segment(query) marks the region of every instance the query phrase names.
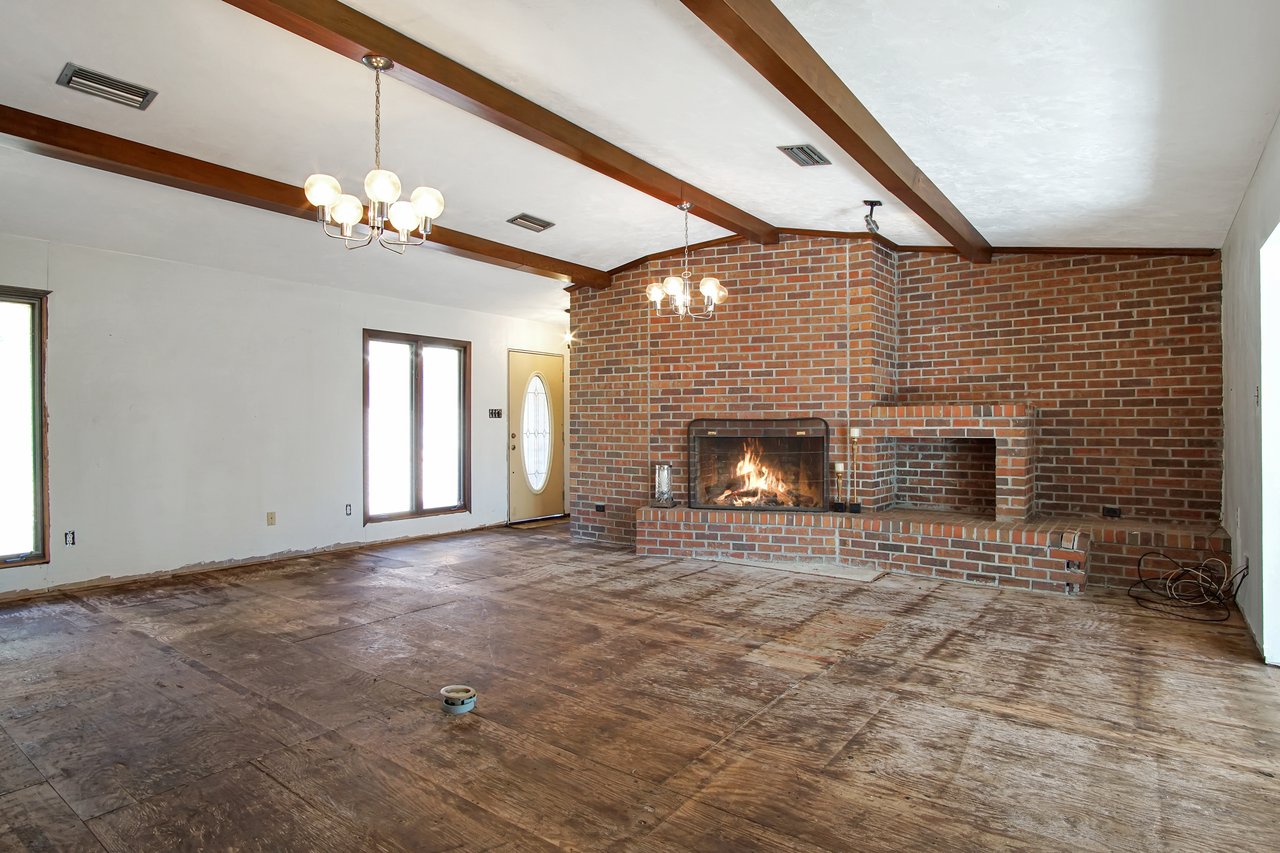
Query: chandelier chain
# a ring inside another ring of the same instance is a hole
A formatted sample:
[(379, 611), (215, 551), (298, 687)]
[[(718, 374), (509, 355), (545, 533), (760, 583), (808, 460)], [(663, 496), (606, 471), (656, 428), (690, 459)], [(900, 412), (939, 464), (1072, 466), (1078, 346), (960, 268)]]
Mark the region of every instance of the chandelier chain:
[(380, 126), (381, 84), (381, 71), (375, 70), (375, 131), (374, 135), (375, 143), (374, 159), (375, 161), (375, 169), (381, 169), (380, 154), (381, 154), (380, 139)]
[(687, 280), (689, 276), (689, 254), (690, 250), (689, 235), (689, 210), (685, 206), (684, 211), (684, 276)]

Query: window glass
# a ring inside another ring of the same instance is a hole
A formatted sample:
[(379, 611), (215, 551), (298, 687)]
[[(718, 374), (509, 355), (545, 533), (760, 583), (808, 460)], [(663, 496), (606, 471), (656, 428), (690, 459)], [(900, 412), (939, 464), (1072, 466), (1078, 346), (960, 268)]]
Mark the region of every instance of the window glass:
[(536, 373), (531, 376), (524, 396), (522, 418), (522, 453), (525, 475), (530, 488), (534, 492), (541, 492), (546, 486), (551, 462), (552, 444), (552, 415), (546, 385), (541, 375)]
[(368, 511), (370, 515), (412, 512), (413, 491), (411, 458), (413, 450), (412, 366), (415, 348), (409, 343), (371, 340), (368, 345), (368, 432), (367, 467)]
[(421, 504), (423, 508), (455, 507), (461, 503), (462, 493), (461, 464), (462, 388), (462, 352), (454, 347), (427, 346), (423, 348), (422, 365), (422, 393)]

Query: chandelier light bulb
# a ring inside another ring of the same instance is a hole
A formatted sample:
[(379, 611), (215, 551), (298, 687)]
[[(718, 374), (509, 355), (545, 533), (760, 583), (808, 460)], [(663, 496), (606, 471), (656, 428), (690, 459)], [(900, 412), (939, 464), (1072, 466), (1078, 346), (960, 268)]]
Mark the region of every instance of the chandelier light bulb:
[(334, 177), (324, 174), (313, 174), (305, 182), (304, 191), (309, 203), (317, 207), (330, 207), (341, 196), (341, 188), (339, 183)]
[(663, 281), (662, 286), (665, 293), (673, 297), (673, 298), (683, 293), (684, 285), (683, 278), (674, 275), (666, 277)]
[(719, 280), (709, 276), (702, 279), (699, 286), (699, 291), (705, 298), (709, 300), (713, 299), (718, 290), (721, 286)]
[(358, 224), (363, 216), (364, 208), (359, 198), (349, 194), (341, 194), (330, 208), (331, 218), (340, 225), (348, 226)]
[(404, 235), (419, 227), (420, 219), (410, 201), (399, 200), (390, 205), (388, 218), (394, 229)]
[(417, 187), (411, 195), (411, 202), (419, 219), (433, 220), (439, 217), (443, 212), (445, 204), (443, 195), (436, 189), (429, 187)]
[(656, 305), (662, 302), (665, 295), (665, 291), (662, 284), (653, 281), (646, 289), (646, 295), (648, 299)]
[(717, 283), (714, 296), (712, 298), (713, 303), (717, 305), (724, 303), (728, 298), (729, 294), (728, 290), (724, 285)]
[(396, 201), (401, 195), (401, 184), (399, 178), (391, 171), (379, 169), (374, 169), (367, 174), (364, 184), (366, 196), (373, 202), (390, 204)]

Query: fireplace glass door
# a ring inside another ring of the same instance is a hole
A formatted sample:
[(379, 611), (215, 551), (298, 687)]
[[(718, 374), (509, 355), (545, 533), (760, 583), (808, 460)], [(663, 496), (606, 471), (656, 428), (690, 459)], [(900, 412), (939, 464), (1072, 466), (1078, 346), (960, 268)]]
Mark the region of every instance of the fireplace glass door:
[(697, 508), (715, 508), (784, 511), (825, 511), (827, 507), (827, 453), (828, 425), (823, 419), (696, 420), (689, 424), (690, 506)]

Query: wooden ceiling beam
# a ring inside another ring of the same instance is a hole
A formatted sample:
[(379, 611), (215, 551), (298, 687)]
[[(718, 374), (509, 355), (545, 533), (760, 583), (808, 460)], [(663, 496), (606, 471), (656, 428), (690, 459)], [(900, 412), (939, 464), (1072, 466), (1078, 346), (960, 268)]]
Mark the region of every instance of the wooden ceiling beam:
[(387, 74), (437, 98), (673, 206), (687, 200), (692, 203), (691, 214), (759, 243), (778, 243), (778, 231), (764, 221), (672, 175), (432, 49), (335, 0), (223, 0), (229, 4), (355, 61), (370, 53), (386, 56), (397, 64)]
[[(302, 188), (24, 111), (0, 104), (0, 132), (18, 140), (18, 148), (45, 156), (286, 215), (315, 221), (315, 209), (306, 202)], [(441, 252), (593, 288), (607, 288), (612, 277), (606, 272), (434, 225), (426, 246)]]
[(880, 183), (971, 261), (989, 262), (992, 247), (922, 171), (918, 168), (779, 9), (769, 0), (681, 0), (686, 6)]

